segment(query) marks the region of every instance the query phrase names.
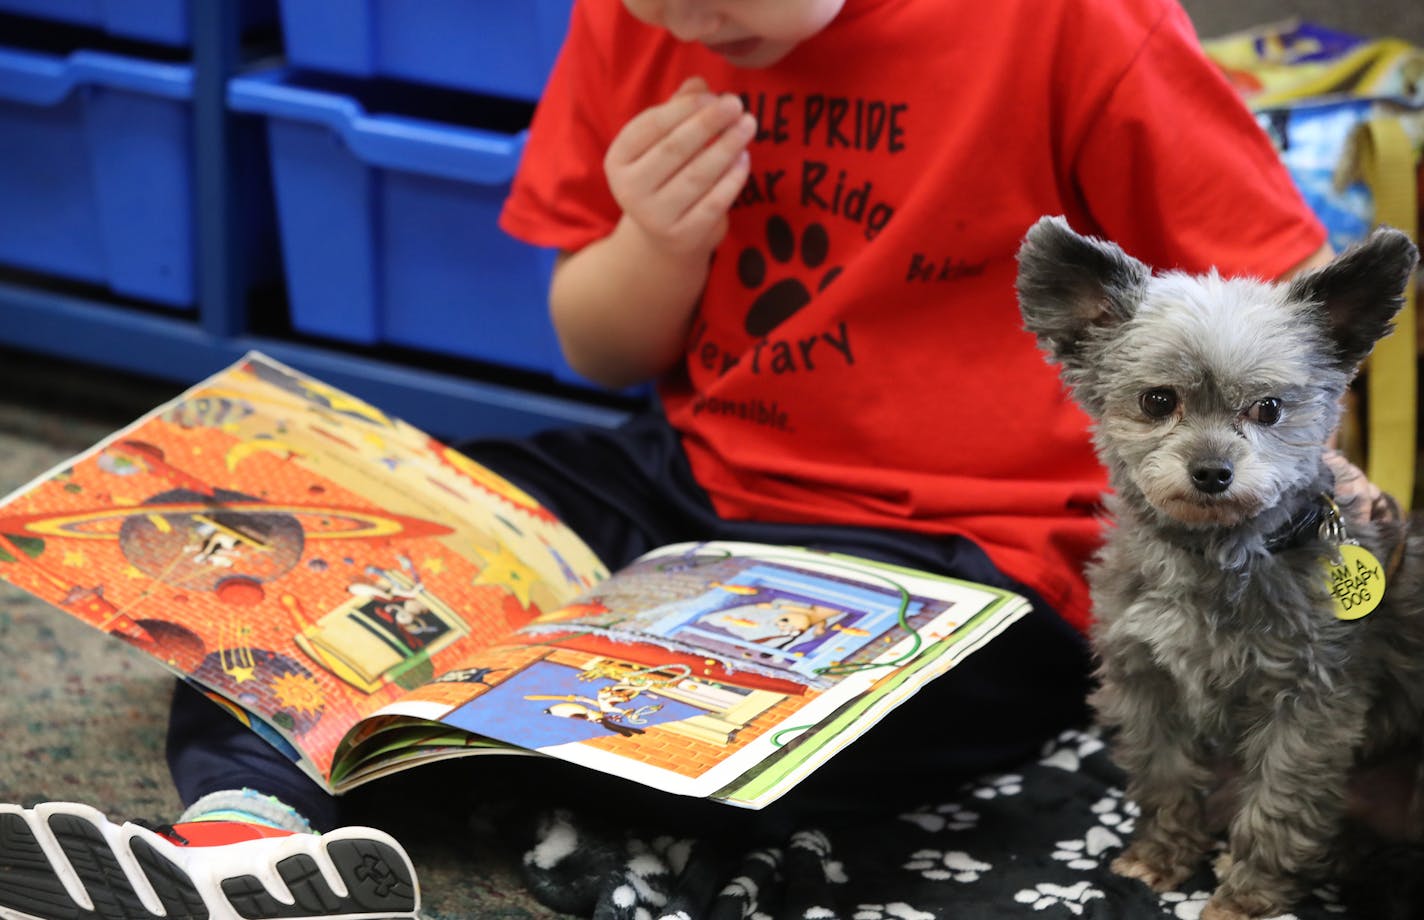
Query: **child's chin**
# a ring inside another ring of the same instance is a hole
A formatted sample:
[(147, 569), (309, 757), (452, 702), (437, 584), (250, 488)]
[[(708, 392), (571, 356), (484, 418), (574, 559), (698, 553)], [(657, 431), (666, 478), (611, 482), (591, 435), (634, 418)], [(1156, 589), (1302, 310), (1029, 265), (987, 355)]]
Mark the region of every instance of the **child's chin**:
[(726, 60), (735, 67), (747, 69), (760, 69), (773, 66), (792, 51), (797, 44), (792, 42), (769, 40), (761, 40), (756, 46), (745, 49), (734, 49), (732, 53), (722, 53)]

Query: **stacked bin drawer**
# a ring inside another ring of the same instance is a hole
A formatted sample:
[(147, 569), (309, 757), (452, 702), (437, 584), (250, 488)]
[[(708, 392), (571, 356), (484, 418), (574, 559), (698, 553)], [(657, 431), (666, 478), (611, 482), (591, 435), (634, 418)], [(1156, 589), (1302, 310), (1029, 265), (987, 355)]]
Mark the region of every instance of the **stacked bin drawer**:
[(283, 0), (280, 11), (287, 57), (295, 67), (360, 78), (389, 78), (480, 94), (536, 102), (565, 35), (572, 0), (418, 0)]
[[(0, 0), (0, 14), (43, 12), (56, 18), (4, 18), (0, 25), (0, 270), (14, 269), (61, 281), (95, 285), (119, 296), (170, 309), (191, 310), (197, 298), (194, 181), (193, 68), (179, 52), (125, 42), (119, 51), (105, 49), (108, 30), (124, 36), (186, 38), (186, 17), (164, 20), (154, 0), (103, 4), (73, 0)], [(246, 271), (257, 281), (277, 274), (275, 246), (264, 245), (258, 212), (253, 213), (245, 243)], [(244, 149), (251, 160), (241, 179), (257, 201), (268, 192), (262, 182), (266, 172), (254, 134)], [(172, 0), (170, 13), (186, 9), (185, 0)], [(74, 25), (106, 27), (104, 31), (70, 29)], [(113, 7), (104, 19), (100, 7)]]
[(579, 383), (561, 357), (547, 314), (547, 287), (555, 253), (511, 240), (496, 223), (523, 149), (528, 121), (565, 31), (572, 0), (420, 0), (286, 0), (279, 6), (287, 66), (238, 76), (229, 83), (228, 104), (235, 111), (259, 116), (266, 124), (292, 323), (300, 333), (367, 345), (392, 344), (500, 365)]
[[(190, 9), (192, 0), (0, 0), (0, 13), (94, 30), (104, 36), (177, 47), (187, 46), (190, 41)], [(235, 0), (241, 4), (239, 14), (244, 29), (273, 24), (276, 17), (275, 0)]]

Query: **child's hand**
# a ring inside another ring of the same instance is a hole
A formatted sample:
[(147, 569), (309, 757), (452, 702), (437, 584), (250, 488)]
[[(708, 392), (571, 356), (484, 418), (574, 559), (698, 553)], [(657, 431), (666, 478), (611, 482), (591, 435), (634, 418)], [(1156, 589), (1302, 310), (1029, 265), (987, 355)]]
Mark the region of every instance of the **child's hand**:
[(1365, 473), (1338, 450), (1331, 448), (1323, 454), (1326, 465), (1334, 477), (1334, 488), (1335, 498), (1342, 510), (1347, 528), (1371, 523), (1394, 526), (1403, 519), (1397, 501), (1365, 477)]
[(739, 194), (749, 172), (748, 144), (756, 131), (755, 117), (742, 111), (741, 101), (732, 95), (714, 96), (700, 77), (688, 79), (667, 101), (644, 111), (628, 122), (612, 142), (603, 163), (611, 191), (624, 213), (656, 248), (679, 255), (710, 253), (726, 232), (728, 211)]

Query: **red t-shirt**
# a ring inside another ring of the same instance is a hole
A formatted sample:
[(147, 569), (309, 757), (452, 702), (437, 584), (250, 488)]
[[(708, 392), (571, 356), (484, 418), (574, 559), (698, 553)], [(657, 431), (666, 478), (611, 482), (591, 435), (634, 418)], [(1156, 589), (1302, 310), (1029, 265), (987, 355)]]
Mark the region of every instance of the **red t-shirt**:
[(1158, 267), (1278, 276), (1319, 249), (1325, 237), (1251, 116), (1201, 52), (1186, 14), (1171, 0), (848, 0), (839, 18), (769, 70), (737, 70), (698, 44), (684, 44), (631, 18), (618, 0), (578, 0), (566, 43), (538, 110), (502, 224), (513, 236), (572, 251), (609, 233), (621, 214), (606, 185), (601, 159), (616, 133), (636, 113), (667, 98), (689, 75), (702, 74), (714, 91), (740, 92), (759, 121), (749, 181), (734, 209), (695, 318), (683, 367), (660, 383), (667, 417), (680, 433), (694, 473), (725, 517), (863, 525), (969, 536), (1008, 574), (1035, 589), (1067, 619), (1083, 627), (1090, 612), (1082, 565), (1100, 540), (1096, 510), (1107, 480), (1091, 449), (1086, 422), (1021, 324), (1014, 291), (1016, 250), (1026, 229), (1043, 214), (1064, 214), (1078, 230), (1114, 239), (1136, 257)]

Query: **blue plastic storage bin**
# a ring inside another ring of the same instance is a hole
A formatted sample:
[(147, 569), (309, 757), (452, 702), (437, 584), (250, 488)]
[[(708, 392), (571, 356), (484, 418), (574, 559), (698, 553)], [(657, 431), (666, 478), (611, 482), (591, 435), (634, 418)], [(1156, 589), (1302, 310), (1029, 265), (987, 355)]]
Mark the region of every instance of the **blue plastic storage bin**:
[(391, 78), (528, 101), (537, 101), (566, 32), (573, 0), (362, 0), (281, 0), (280, 14), (288, 61), (294, 66), (350, 76)]
[(497, 218), (523, 148), (525, 132), (508, 133), (400, 114), (374, 114), (354, 95), (286, 70), (238, 76), (229, 82), (228, 99), (231, 109), (265, 116), (292, 322), (297, 331), (349, 342), (400, 345), (536, 371), (570, 381), (577, 379), (564, 363), (547, 315), (547, 291), (555, 253), (516, 241), (498, 229)]
[(56, 55), (0, 46), (0, 264), (106, 286), (116, 293), (171, 307), (188, 307), (195, 301), (193, 172), (192, 67), (87, 51)]
[[(112, 37), (185, 47), (191, 40), (189, 11), (193, 0), (0, 0), (0, 13), (7, 13), (99, 30)], [(277, 18), (275, 0), (203, 0), (203, 2), (239, 2), (242, 26), (247, 28), (274, 24)]]

